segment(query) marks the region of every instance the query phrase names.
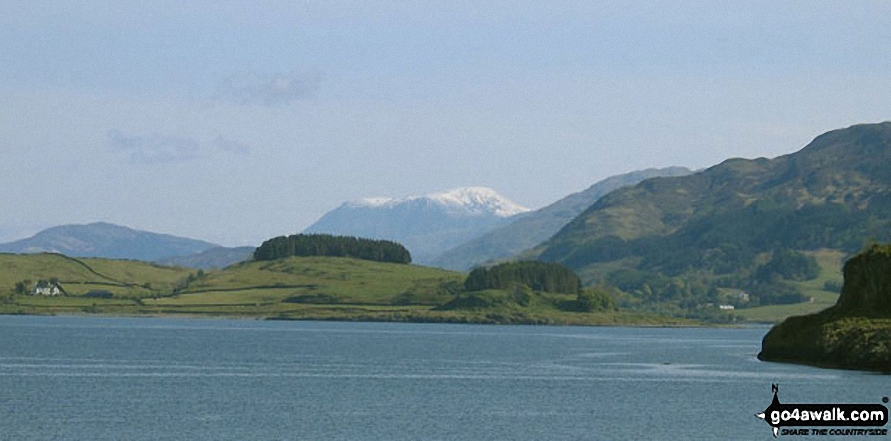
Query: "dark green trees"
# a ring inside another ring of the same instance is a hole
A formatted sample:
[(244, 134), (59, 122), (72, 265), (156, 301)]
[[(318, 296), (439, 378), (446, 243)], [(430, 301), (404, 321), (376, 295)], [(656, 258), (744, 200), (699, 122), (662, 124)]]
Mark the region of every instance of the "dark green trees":
[(560, 264), (532, 261), (524, 261), (500, 264), (490, 268), (477, 268), (472, 270), (465, 282), (465, 290), (470, 291), (476, 291), (488, 289), (507, 289), (514, 285), (519, 284), (525, 285), (535, 291), (542, 291), (558, 293), (577, 294), (581, 288), (581, 282), (578, 276), (570, 269)]
[(811, 280), (819, 276), (820, 268), (815, 258), (796, 251), (781, 248), (774, 250), (771, 260), (757, 268), (751, 276), (748, 288), (749, 293), (755, 297), (759, 305), (782, 304), (791, 304), (807, 301), (808, 297), (801, 292), (798, 288), (783, 282), (788, 281), (800, 281)]
[(335, 236), (323, 234), (298, 234), (289, 236), (282, 236), (267, 240), (256, 249), (253, 256), (255, 260), (272, 260), (295, 256), (319, 256), (346, 257), (383, 262), (400, 263), (406, 264), (411, 262), (410, 252), (403, 246), (393, 241), (367, 239), (344, 236)]
[(615, 309), (615, 301), (608, 288), (604, 287), (592, 287), (579, 291), (575, 304), (576, 310), (581, 312), (604, 311)]
[(815, 258), (802, 253), (786, 249), (779, 249), (774, 251), (771, 260), (765, 264), (758, 267), (753, 278), (755, 282), (769, 283), (774, 282), (778, 279), (782, 279), (800, 281), (811, 280), (819, 276), (820, 268)]

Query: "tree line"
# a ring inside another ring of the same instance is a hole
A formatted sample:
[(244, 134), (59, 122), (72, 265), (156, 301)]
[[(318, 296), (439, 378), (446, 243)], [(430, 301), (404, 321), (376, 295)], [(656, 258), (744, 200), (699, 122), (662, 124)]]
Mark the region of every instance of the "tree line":
[(264, 241), (254, 252), (253, 259), (260, 261), (274, 260), (294, 256), (308, 257), (312, 256), (346, 257), (383, 262), (408, 264), (412, 261), (409, 251), (402, 245), (393, 241), (358, 238), (350, 236), (336, 236), (324, 234), (298, 234), (289, 236), (281, 236)]
[(479, 267), (472, 270), (465, 281), (465, 290), (470, 291), (477, 291), (489, 289), (507, 289), (516, 284), (525, 285), (535, 291), (542, 291), (558, 293), (577, 294), (581, 289), (581, 280), (573, 271), (561, 264), (536, 261), (522, 261), (501, 264), (488, 268)]

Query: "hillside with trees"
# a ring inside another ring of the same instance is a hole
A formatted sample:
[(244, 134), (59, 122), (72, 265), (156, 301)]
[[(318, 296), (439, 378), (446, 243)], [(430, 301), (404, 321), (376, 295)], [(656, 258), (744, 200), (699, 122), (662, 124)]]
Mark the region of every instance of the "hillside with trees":
[(661, 176), (683, 176), (693, 172), (683, 167), (667, 167), (646, 169), (609, 177), (594, 184), (584, 190), (565, 197), (543, 208), (515, 216), (509, 224), (497, 227), (493, 230), (443, 253), (433, 260), (433, 265), (444, 268), (465, 271), (487, 262), (510, 258), (550, 238), (564, 226), (603, 196), (619, 188), (636, 184), (646, 179)]
[(571, 269), (559, 264), (535, 261), (507, 262), (488, 268), (476, 268), (468, 275), (463, 284), (463, 289), (455, 290), (455, 297), (437, 309), (444, 310), (479, 310), (498, 311), (503, 314), (508, 313), (521, 317), (537, 310), (547, 309), (573, 313), (609, 312), (615, 310), (615, 297), (618, 293), (614, 288), (603, 286), (583, 288), (579, 277)]
[(818, 273), (810, 256), (821, 249), (853, 253), (870, 240), (891, 241), (891, 122), (859, 125), (822, 134), (797, 153), (770, 159), (732, 159), (690, 176), (651, 179), (606, 195), (527, 256), (562, 263), (584, 275), (586, 282), (601, 280), (617, 286), (631, 296), (630, 303), (669, 305), (690, 311), (716, 302), (727, 291), (746, 292), (753, 305), (806, 301), (795, 283), (815, 277)]
[[(506, 289), (466, 290), (464, 286), (467, 275), (435, 268), (341, 257), (317, 256), (245, 261), (219, 270), (197, 271), (159, 266), (141, 262), (100, 259), (77, 259), (55, 254), (16, 255), (0, 254), (0, 314), (100, 314), (117, 316), (162, 315), (259, 318), (289, 320), (341, 320), (481, 323), (571, 324), (576, 325), (609, 324), (691, 324), (687, 321), (641, 313), (616, 310), (613, 300), (616, 292), (607, 288), (587, 288), (576, 294), (534, 291), (525, 284), (514, 283)], [(37, 288), (48, 283), (61, 288), (59, 293), (41, 294)]]

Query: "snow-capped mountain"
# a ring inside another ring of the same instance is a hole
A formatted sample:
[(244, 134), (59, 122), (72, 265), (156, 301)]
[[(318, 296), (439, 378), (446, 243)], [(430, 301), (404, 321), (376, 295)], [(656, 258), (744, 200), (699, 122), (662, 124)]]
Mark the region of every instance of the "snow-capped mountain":
[(476, 238), (447, 251), (434, 259), (433, 265), (442, 268), (464, 271), (475, 266), (516, 256), (524, 251), (532, 248), (556, 234), (560, 229), (606, 194), (623, 187), (637, 184), (644, 180), (655, 177), (685, 176), (694, 172), (684, 167), (667, 167), (646, 169), (614, 176), (601, 180), (583, 191), (569, 195), (545, 207), (517, 217), (508, 224), (496, 228)]
[(412, 254), (414, 262), (424, 264), (437, 254), (481, 235), (509, 221), (514, 216), (530, 210), (513, 202), (494, 191), (483, 187), (467, 187), (429, 195), (400, 198), (368, 198), (344, 203), (338, 208), (327, 213), (306, 229), (304, 233), (321, 233), (393, 240), (405, 245)]
[(382, 197), (361, 199), (357, 201), (348, 202), (344, 205), (354, 207), (393, 208), (401, 205), (417, 202), (437, 204), (454, 215), (488, 215), (493, 214), (499, 217), (508, 217), (529, 211), (529, 209), (512, 202), (493, 190), (485, 187), (465, 187), (439, 193), (435, 193), (424, 196), (415, 196), (403, 198), (392, 198)]

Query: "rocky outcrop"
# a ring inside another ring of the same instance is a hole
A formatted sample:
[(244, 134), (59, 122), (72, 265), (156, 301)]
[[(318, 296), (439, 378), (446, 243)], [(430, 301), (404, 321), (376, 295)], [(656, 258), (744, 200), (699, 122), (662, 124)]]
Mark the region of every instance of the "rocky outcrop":
[(845, 264), (844, 271), (845, 283), (840, 297), (836, 307), (841, 310), (853, 314), (857, 313), (866, 315), (891, 318), (891, 245), (875, 245), (866, 251), (852, 258)]
[(844, 267), (845, 282), (840, 298), (835, 306), (819, 313), (807, 316), (791, 317), (774, 327), (763, 339), (761, 352), (758, 356), (760, 360), (798, 363), (830, 367), (891, 372), (891, 245), (876, 245), (849, 260)]

